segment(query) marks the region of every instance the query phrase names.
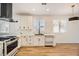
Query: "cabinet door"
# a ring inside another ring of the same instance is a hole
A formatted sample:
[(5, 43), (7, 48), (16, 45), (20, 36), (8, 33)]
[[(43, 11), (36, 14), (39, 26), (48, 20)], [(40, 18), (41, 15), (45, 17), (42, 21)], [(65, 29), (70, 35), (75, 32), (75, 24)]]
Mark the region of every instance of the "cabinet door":
[(0, 49), (0, 56), (3, 56), (3, 49)]
[(21, 36), (20, 40), (21, 38), (21, 46), (26, 46), (26, 40), (27, 38), (23, 36)]
[(22, 45), (21, 38), (18, 38), (18, 47), (19, 49)]
[(26, 16), (19, 16), (20, 20), (19, 22), (20, 26), (19, 24), (20, 28), (19, 26), (20, 30), (19, 28), (21, 34), (26, 35), (27, 35), (27, 20)]
[(34, 46), (33, 37), (34, 36), (28, 36), (26, 45), (29, 46)]
[(34, 42), (34, 46), (44, 46), (44, 37), (36, 36), (35, 35)]
[(39, 40), (39, 39), (36, 35), (34, 38), (34, 46), (38, 46)]
[(27, 16), (27, 27), (28, 35), (34, 34), (33, 33), (33, 17), (31, 16)]
[(0, 42), (0, 56), (3, 56), (3, 42)]
[(0, 42), (0, 49), (3, 49), (3, 42)]
[(38, 45), (40, 46), (44, 46), (44, 37), (41, 37), (37, 40), (39, 41)]

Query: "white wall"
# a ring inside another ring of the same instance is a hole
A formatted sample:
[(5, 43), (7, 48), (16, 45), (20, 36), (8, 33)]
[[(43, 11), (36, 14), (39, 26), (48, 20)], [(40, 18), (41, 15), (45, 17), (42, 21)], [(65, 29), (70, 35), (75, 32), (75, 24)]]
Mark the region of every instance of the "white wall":
[[(75, 20), (77, 21), (69, 21), (67, 25), (68, 26), (67, 31), (68, 32), (63, 33), (59, 33), (55, 34), (55, 38), (53, 39), (55, 39), (57, 43), (79, 43), (79, 35), (78, 37), (79, 33), (79, 20)], [(16, 34), (15, 35), (19, 34), (18, 26), (20, 25), (15, 24), (17, 25), (12, 25), (11, 29), (13, 30), (11, 30), (12, 34)], [(67, 19), (70, 17), (61, 16), (63, 17), (59, 16), (57, 17), (53, 17), (53, 19), (64, 19), (62, 20)], [(15, 19), (17, 19), (16, 17)]]
[(66, 33), (61, 34), (57, 34), (55, 37), (56, 42), (59, 43), (79, 43), (79, 20), (75, 21), (68, 22), (68, 29)]
[[(57, 43), (79, 43), (79, 20), (75, 20), (77, 21), (69, 21), (67, 24), (68, 28), (67, 26), (67, 31), (64, 33), (57, 33), (55, 34), (55, 38), (53, 39), (55, 39)], [(18, 25), (15, 26), (15, 29), (13, 24), (12, 27), (12, 32), (15, 33), (15, 31), (17, 35), (19, 32), (18, 33), (19, 29), (18, 31)], [(55, 18), (54, 16), (53, 19), (64, 19), (62, 20), (67, 19), (70, 17), (68, 17), (62, 16), (64, 17), (59, 16)]]
[[(74, 20), (76, 21), (68, 21), (67, 25), (67, 32), (63, 33), (59, 33), (55, 34), (55, 39), (57, 43), (79, 43), (79, 20)], [(57, 16), (53, 18), (55, 19), (63, 19), (63, 20), (67, 19), (68, 20), (69, 16), (59, 16), (57, 17)]]
[[(19, 30), (19, 22), (15, 23), (10, 22), (9, 33), (11, 35), (18, 35), (20, 31)], [(16, 11), (14, 7), (14, 5), (12, 9), (13, 9), (12, 12), (12, 16), (13, 14), (12, 18), (13, 20), (18, 21), (20, 20), (19, 16), (15, 14), (17, 13), (14, 11)]]
[[(55, 34), (55, 38), (53, 39), (55, 39), (57, 43), (79, 43), (79, 20), (75, 20), (77, 21), (72, 21), (68, 22), (68, 23), (67, 27), (68, 25), (67, 32), (63, 33), (61, 33)], [(17, 25), (9, 25), (11, 26), (11, 30), (9, 31), (13, 32), (11, 33), (15, 35), (19, 34), (19, 29), (18, 31), (19, 23), (15, 24)], [(67, 19), (70, 17), (66, 16), (54, 16), (51, 18), (56, 19), (64, 19), (62, 20)], [(13, 19), (15, 20), (19, 20), (18, 16), (16, 14), (14, 9), (13, 12)], [(15, 32), (16, 32), (16, 33), (15, 34)]]

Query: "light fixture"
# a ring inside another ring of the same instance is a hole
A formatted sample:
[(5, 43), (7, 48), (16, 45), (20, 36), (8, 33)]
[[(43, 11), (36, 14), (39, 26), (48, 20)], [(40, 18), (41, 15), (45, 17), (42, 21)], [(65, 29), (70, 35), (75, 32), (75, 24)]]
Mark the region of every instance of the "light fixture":
[(47, 3), (40, 3), (43, 5), (47, 5)]
[(51, 9), (47, 8), (46, 11), (49, 11)]
[(34, 9), (33, 7), (32, 11), (36, 11), (35, 7)]
[(70, 6), (72, 7), (73, 18), (72, 16), (71, 18), (70, 16), (69, 21), (79, 20), (79, 17), (75, 16), (74, 13), (74, 9), (75, 5)]

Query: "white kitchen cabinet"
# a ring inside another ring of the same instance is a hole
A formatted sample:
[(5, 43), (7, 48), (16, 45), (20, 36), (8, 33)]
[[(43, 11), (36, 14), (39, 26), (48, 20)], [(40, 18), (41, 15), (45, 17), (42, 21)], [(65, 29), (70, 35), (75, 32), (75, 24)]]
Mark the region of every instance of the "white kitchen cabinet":
[(28, 36), (26, 40), (27, 42), (26, 41), (26, 46), (34, 46), (34, 41), (33, 36)]
[(18, 37), (18, 48), (20, 48), (22, 46), (20, 37)]
[(44, 44), (45, 37), (40, 35), (36, 35), (34, 38), (34, 46), (44, 46), (45, 42)]
[(0, 42), (0, 48), (4, 47), (3, 46), (3, 42)]
[(33, 22), (32, 16), (20, 16), (20, 25), (19, 29), (20, 27), (20, 32), (25, 35), (28, 35), (33, 34), (33, 26), (32, 22), (33, 24), (32, 20)]
[(32, 35), (30, 36), (23, 37), (19, 38), (21, 39), (21, 46), (44, 46), (45, 44), (45, 40), (44, 42), (45, 38), (44, 36), (38, 36), (40, 35), (36, 36), (38, 35)]
[(0, 56), (3, 56), (3, 49), (0, 48)]
[(45, 45), (50, 46), (56, 46), (56, 43), (54, 39), (54, 36), (50, 35), (30, 35), (26, 36), (21, 36), (20, 40), (21, 39), (20, 43), (21, 41), (20, 45), (21, 43), (21, 46), (47, 46)]
[(3, 42), (0, 42), (0, 56), (3, 56)]
[(33, 39), (34, 41), (33, 36), (20, 36), (19, 39), (19, 47), (22, 46), (34, 46), (34, 44)]
[[(27, 39), (26, 36), (21, 36), (19, 39), (19, 44), (22, 46), (26, 46), (27, 41), (25, 40)], [(20, 42), (21, 42), (21, 43), (20, 44)]]
[(33, 33), (32, 28), (32, 19), (33, 21), (32, 16), (26, 16), (20, 15), (22, 16), (19, 16), (20, 21), (19, 22), (19, 27), (21, 38), (20, 37), (21, 41), (21, 46), (28, 46), (32, 45), (32, 41), (30, 35), (33, 34), (32, 31)]
[(38, 38), (40, 39), (39, 42), (39, 46), (44, 46), (45, 44), (44, 40), (45, 42), (45, 38), (43, 37)]
[(39, 41), (38, 37), (35, 37), (34, 40), (34, 46), (38, 46)]

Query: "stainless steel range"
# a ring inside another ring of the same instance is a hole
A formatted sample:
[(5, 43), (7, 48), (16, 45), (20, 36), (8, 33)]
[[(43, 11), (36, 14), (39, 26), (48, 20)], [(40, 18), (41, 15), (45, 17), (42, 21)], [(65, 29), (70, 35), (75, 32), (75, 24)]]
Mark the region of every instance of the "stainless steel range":
[(0, 56), (10, 56), (15, 55), (16, 51), (17, 53), (18, 45), (18, 39), (17, 41), (16, 36), (7, 36), (5, 37), (0, 37)]

